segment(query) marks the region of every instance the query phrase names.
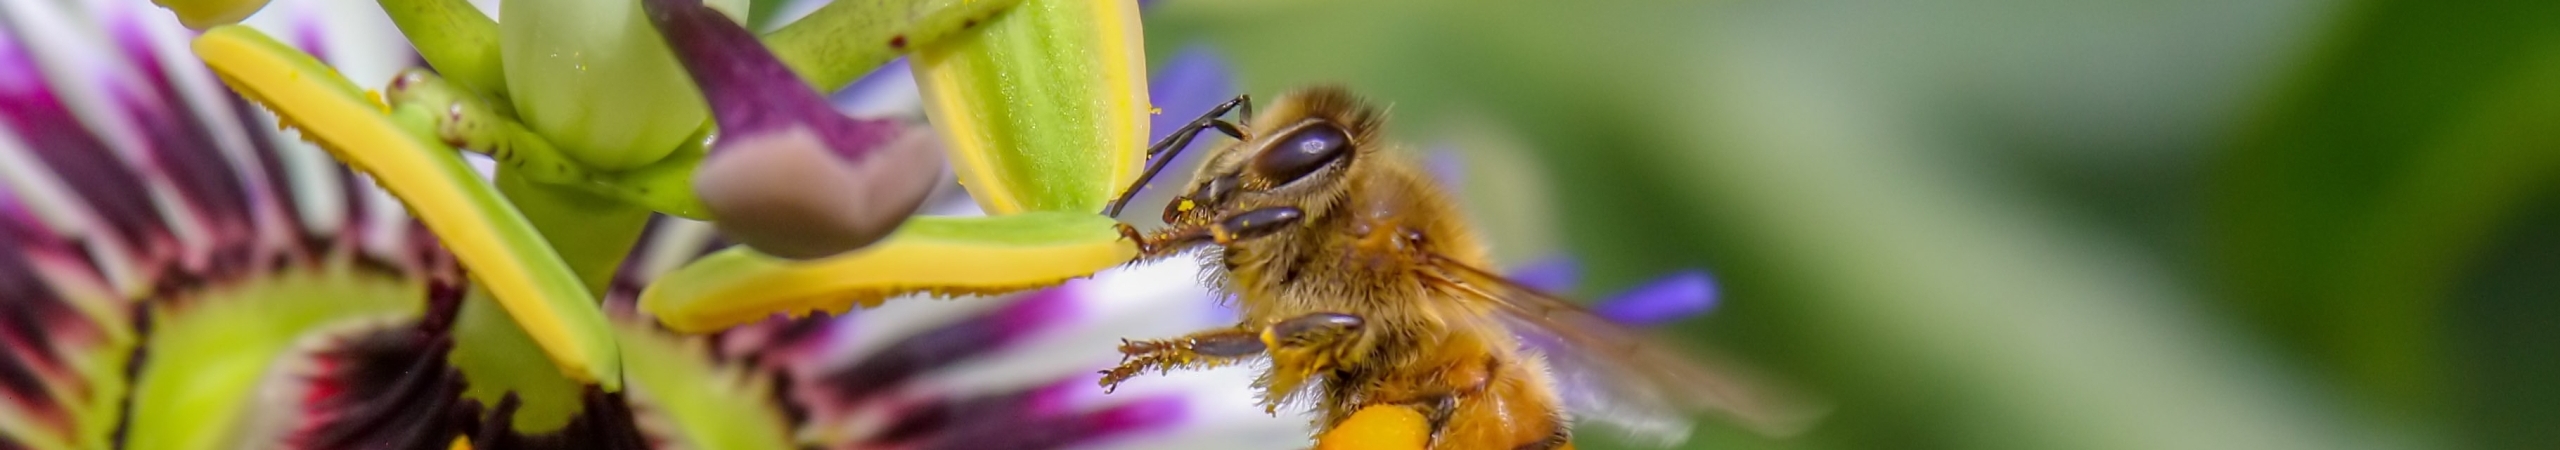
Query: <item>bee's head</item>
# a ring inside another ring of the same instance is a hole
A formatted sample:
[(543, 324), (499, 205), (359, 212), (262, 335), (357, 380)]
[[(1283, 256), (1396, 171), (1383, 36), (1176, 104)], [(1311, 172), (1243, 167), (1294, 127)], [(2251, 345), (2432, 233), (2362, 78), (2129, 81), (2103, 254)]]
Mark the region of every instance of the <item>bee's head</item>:
[[(1292, 92), (1282, 97), (1267, 114), (1251, 124), (1247, 139), (1218, 150), (1194, 177), (1187, 191), (1168, 205), (1163, 218), (1170, 224), (1207, 224), (1234, 219), (1248, 212), (1265, 211), (1261, 216), (1240, 219), (1267, 219), (1284, 214), (1288, 223), (1313, 223), (1338, 208), (1350, 187), (1358, 164), (1381, 143), (1376, 139), (1382, 118), (1378, 112), (1340, 87), (1324, 86)], [(1280, 213), (1274, 208), (1295, 208), (1294, 215)]]

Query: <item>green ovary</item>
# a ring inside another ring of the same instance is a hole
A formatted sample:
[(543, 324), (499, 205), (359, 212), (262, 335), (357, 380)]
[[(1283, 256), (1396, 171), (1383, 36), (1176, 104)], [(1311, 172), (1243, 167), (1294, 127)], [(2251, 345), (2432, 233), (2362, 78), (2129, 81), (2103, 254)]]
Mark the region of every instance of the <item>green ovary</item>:
[(502, 3), (501, 47), (506, 83), (516, 110), (527, 125), (562, 149), (566, 154), (593, 169), (612, 171), (642, 166), (665, 157), (709, 121), (703, 98), (644, 16), (637, 1), (557, 0)]

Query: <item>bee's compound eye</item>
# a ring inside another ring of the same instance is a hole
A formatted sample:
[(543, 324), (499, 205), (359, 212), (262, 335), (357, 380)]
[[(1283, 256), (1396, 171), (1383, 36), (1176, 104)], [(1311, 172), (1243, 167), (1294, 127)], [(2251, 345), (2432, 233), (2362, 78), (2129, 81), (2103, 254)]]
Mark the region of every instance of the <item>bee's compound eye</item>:
[(1276, 184), (1285, 184), (1306, 176), (1332, 162), (1350, 154), (1352, 144), (1350, 138), (1342, 128), (1329, 122), (1316, 122), (1300, 128), (1291, 134), (1281, 137), (1279, 141), (1256, 155), (1250, 169), (1257, 175)]

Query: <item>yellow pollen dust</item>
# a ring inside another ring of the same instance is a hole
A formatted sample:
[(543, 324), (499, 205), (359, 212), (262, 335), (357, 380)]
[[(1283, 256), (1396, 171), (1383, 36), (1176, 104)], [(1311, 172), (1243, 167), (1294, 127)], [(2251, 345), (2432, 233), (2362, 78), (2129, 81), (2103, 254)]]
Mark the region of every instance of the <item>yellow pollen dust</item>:
[(374, 89), (366, 89), (365, 94), (366, 98), (372, 106), (376, 107), (381, 113), (389, 114), (391, 109), (388, 105), (382, 92)]
[(1151, 105), (1151, 108), (1149, 112), (1150, 115), (1161, 115), (1163, 111), (1160, 107), (1155, 107)]
[(1196, 204), (1193, 200), (1185, 199), (1179, 202), (1177, 207), (1179, 211), (1187, 212), (1196, 208)]

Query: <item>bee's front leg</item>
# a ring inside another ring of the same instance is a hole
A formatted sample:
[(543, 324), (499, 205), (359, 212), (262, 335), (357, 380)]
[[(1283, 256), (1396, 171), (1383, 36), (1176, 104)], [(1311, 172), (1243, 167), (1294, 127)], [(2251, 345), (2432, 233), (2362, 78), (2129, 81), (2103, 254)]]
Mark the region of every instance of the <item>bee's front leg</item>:
[(1239, 140), (1248, 140), (1248, 132), (1234, 123), (1220, 119), (1231, 110), (1238, 110), (1241, 123), (1252, 123), (1253, 108), (1249, 95), (1239, 95), (1233, 99), (1212, 108), (1191, 122), (1177, 129), (1152, 145), (1145, 151), (1146, 163), (1140, 176), (1105, 207), (1104, 215), (1118, 216), (1129, 200), (1133, 198), (1139, 189), (1155, 178), (1174, 158), (1183, 149), (1187, 148), (1200, 131), (1212, 129)]
[(1177, 253), (1208, 240), (1209, 234), (1204, 227), (1187, 227), (1179, 226), (1155, 230), (1151, 232), (1138, 230), (1136, 227), (1123, 223), (1116, 226), (1123, 239), (1131, 242), (1139, 249), (1138, 261), (1150, 261), (1160, 259)]
[(1167, 256), (1197, 245), (1206, 244), (1226, 245), (1240, 240), (1256, 238), (1276, 233), (1300, 222), (1304, 217), (1303, 211), (1295, 207), (1281, 206), (1238, 211), (1218, 216), (1215, 220), (1204, 223), (1186, 223), (1145, 233), (1128, 224), (1119, 224), (1118, 229), (1123, 238), (1134, 242), (1138, 247), (1141, 260), (1150, 260)]
[(1124, 360), (1119, 366), (1100, 372), (1104, 375), (1100, 382), (1108, 394), (1120, 383), (1145, 371), (1168, 372), (1175, 369), (1198, 369), (1218, 367), (1243, 362), (1263, 355), (1266, 346), (1257, 330), (1239, 328), (1198, 332), (1172, 339), (1134, 341), (1124, 340), (1120, 348)]

